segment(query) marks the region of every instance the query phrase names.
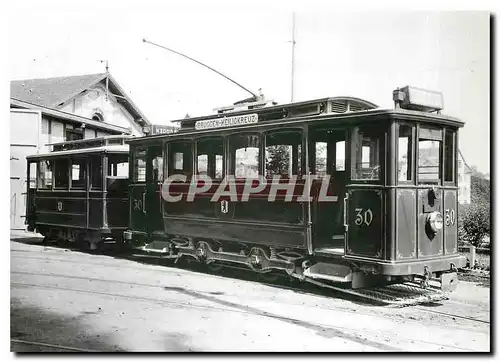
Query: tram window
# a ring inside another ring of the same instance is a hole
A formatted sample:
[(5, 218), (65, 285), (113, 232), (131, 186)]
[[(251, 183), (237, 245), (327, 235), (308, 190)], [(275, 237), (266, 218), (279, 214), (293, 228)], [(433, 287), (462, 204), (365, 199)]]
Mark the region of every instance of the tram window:
[(145, 182), (146, 180), (146, 150), (144, 149), (137, 149), (134, 154), (133, 177), (133, 181), (136, 182)]
[(345, 171), (345, 141), (338, 141), (336, 144), (336, 156), (335, 167), (336, 171)]
[(412, 179), (411, 171), (412, 163), (412, 127), (405, 125), (399, 125), (398, 150), (398, 181), (408, 181)]
[(86, 160), (84, 159), (74, 159), (76, 160), (72, 160), (71, 179), (72, 179), (71, 186), (73, 188), (85, 188), (85, 182)]
[(44, 160), (39, 162), (38, 173), (38, 188), (41, 189), (47, 189), (52, 187), (52, 179), (53, 161), (51, 160)]
[(129, 176), (129, 172), (128, 157), (127, 155), (109, 155), (108, 158), (108, 169), (107, 174), (108, 176), (126, 178)]
[(271, 178), (275, 175), (289, 177), (293, 175), (300, 175), (301, 173), (300, 165), (301, 161), (301, 144), (302, 140), (300, 132), (278, 132), (266, 135), (266, 177)]
[(181, 174), (190, 177), (192, 174), (192, 146), (191, 142), (178, 142), (174, 143), (169, 143), (169, 155), (168, 172), (170, 176), (176, 174)]
[(232, 165), (232, 170), (236, 178), (254, 178), (259, 176), (260, 172), (260, 137), (257, 135), (239, 135), (230, 137), (230, 150)]
[(380, 155), (380, 150), (381, 134), (372, 128), (357, 127), (354, 132), (352, 142), (353, 142), (352, 173), (352, 179), (361, 180), (379, 180), (380, 176), (380, 163), (379, 159)]
[(37, 178), (37, 173), (38, 175), (37, 168), (37, 163), (35, 162), (30, 162), (29, 165), (29, 187), (30, 189), (34, 189), (36, 188)]
[(202, 175), (207, 175), (212, 178), (217, 179), (223, 179), (223, 139), (208, 139), (198, 141), (197, 146), (197, 174)]
[(449, 130), (446, 130), (445, 135), (445, 148), (444, 152), (445, 168), (444, 181), (453, 182), (454, 180), (455, 158), (455, 133)]
[(315, 145), (315, 175), (321, 177), (326, 175), (327, 173), (327, 142), (316, 142)]
[(163, 175), (163, 157), (160, 153), (160, 155), (156, 155), (152, 160), (153, 172), (153, 181), (157, 182), (158, 181), (162, 181), (164, 180)]
[(441, 141), (423, 139), (419, 139), (418, 148), (419, 155), (418, 166), (418, 177), (419, 183), (439, 183), (440, 179), (440, 157)]
[(69, 185), (69, 160), (67, 159), (57, 159), (59, 160), (55, 160), (55, 162), (54, 169), (55, 167), (54, 176), (54, 182), (55, 188), (67, 188)]
[(91, 185), (91, 189), (95, 190), (99, 190), (102, 189), (102, 157), (99, 155), (94, 155), (90, 156), (90, 173)]

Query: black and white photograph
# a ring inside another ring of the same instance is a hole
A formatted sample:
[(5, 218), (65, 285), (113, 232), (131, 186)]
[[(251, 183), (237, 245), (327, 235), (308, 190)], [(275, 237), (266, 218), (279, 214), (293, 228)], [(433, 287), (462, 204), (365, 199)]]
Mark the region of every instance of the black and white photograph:
[(4, 292), (10, 311), (10, 354), (16, 358), (26, 353), (173, 352), (321, 352), (325, 353), (492, 352), (491, 215), (491, 144), (494, 13), (485, 9), (406, 8), (394, 0), (379, 8), (369, 1), (343, 8), (333, 2), (308, 2), (96, 1), (13, 1), (5, 15), (5, 82), (5, 114), (9, 152), (9, 213), (10, 247), (4, 258), (10, 269)]

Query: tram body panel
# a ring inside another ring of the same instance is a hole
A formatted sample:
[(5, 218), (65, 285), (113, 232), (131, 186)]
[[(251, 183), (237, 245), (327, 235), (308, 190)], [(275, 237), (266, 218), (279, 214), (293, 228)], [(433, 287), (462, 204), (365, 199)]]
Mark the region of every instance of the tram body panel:
[(384, 230), (385, 200), (384, 191), (375, 189), (356, 189), (354, 187), (347, 192), (348, 197), (347, 200), (347, 235), (345, 255), (347, 260), (351, 256), (355, 256), (374, 259), (383, 259), (385, 254), (385, 235)]
[(87, 200), (85, 191), (37, 191), (35, 199), (35, 206), (37, 217), (37, 224), (72, 227), (85, 229), (87, 226)]
[(417, 221), (418, 247), (418, 258), (421, 259), (443, 255), (443, 244), (444, 240), (443, 235), (443, 228), (436, 233), (433, 233), (429, 230), (427, 221), (429, 213), (434, 212), (440, 212), (442, 215), (442, 190), (437, 190), (438, 197), (433, 204), (430, 203), (429, 198), (429, 190), (423, 189), (418, 189), (418, 203), (419, 209)]
[(415, 221), (417, 218), (417, 195), (417, 190), (413, 189), (405, 189), (401, 188), (396, 190), (396, 209), (394, 215), (394, 222), (396, 225), (396, 235), (394, 251), (391, 255), (393, 259), (398, 261), (413, 260), (417, 258), (417, 226)]
[(451, 189), (452, 190), (445, 189), (444, 194), (443, 201), (444, 199), (443, 208), (444, 226), (443, 228), (445, 241), (444, 239), (445, 246), (444, 251), (445, 255), (456, 254), (458, 250), (458, 205), (458, 191)]

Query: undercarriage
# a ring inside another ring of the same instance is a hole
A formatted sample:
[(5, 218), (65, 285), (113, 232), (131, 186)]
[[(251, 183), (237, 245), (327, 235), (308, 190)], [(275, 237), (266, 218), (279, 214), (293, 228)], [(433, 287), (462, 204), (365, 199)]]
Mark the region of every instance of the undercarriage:
[[(165, 240), (156, 240), (139, 247), (135, 247), (141, 254), (160, 258), (172, 259), (177, 261), (186, 256), (210, 267), (214, 270), (219, 267), (228, 266), (242, 266), (262, 275), (264, 280), (274, 273), (281, 272), (294, 279), (338, 292), (380, 303), (401, 306), (432, 302), (447, 299), (447, 293), (451, 292), (458, 286), (457, 268), (452, 264), (448, 270), (433, 272), (426, 266), (422, 275), (385, 275), (367, 272), (362, 264), (351, 262), (343, 257), (319, 258), (307, 254), (307, 250), (268, 247), (260, 245), (226, 243), (214, 240), (196, 240), (191, 238), (172, 236)], [(131, 241), (132, 233), (125, 232), (125, 241)]]

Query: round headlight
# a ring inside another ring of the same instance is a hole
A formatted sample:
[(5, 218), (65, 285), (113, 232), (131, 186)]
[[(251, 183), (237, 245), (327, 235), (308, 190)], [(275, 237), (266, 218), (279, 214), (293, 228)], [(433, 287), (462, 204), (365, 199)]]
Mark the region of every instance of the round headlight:
[(442, 229), (443, 225), (443, 218), (440, 212), (436, 211), (432, 212), (428, 215), (427, 221), (433, 232), (437, 232)]

